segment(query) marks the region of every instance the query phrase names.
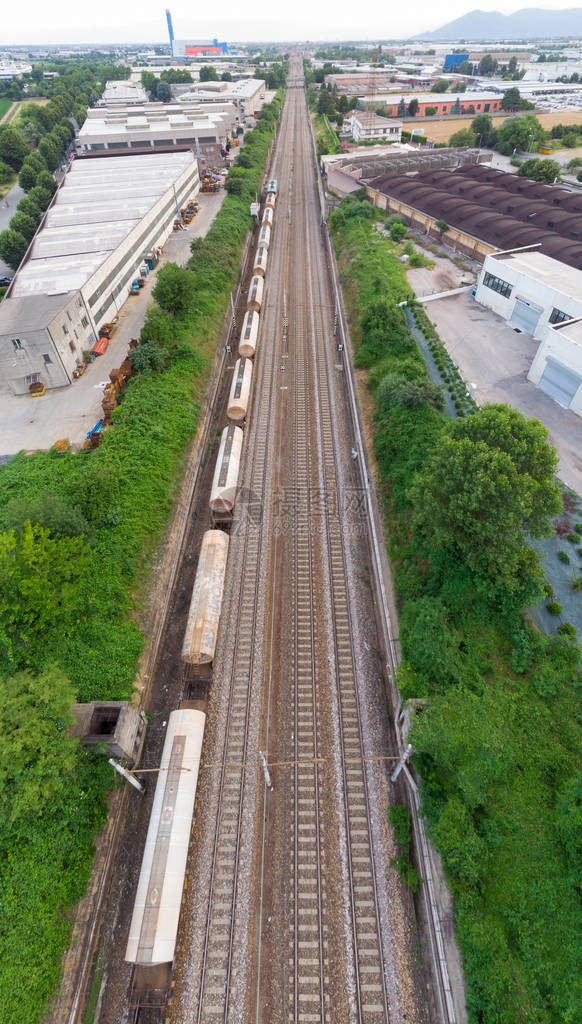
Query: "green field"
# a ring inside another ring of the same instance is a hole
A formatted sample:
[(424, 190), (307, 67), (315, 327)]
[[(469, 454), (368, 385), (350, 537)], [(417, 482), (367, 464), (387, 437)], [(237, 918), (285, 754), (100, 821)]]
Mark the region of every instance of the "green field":
[(4, 116), (11, 106), (14, 101), (12, 99), (0, 98), (0, 119)]

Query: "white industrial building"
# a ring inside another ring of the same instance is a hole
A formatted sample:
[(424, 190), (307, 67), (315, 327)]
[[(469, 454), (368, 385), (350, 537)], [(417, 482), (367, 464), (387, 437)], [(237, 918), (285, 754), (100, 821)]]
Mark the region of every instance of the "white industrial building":
[(147, 93), (140, 82), (129, 80), (121, 80), (106, 83), (103, 93), (100, 99), (97, 103), (97, 107), (117, 108), (146, 103), (148, 99)]
[(582, 271), (562, 263), (531, 247), (487, 255), (478, 281), (475, 296), (478, 301), (501, 316), (517, 329), (530, 334), (541, 342), (527, 377), (560, 404), (582, 416)]
[(400, 142), (402, 133), (402, 121), (379, 116), (373, 112), (355, 110), (344, 119), (344, 128), (349, 130), (355, 142), (369, 141)]
[(248, 78), (233, 82), (211, 81), (190, 84), (187, 90), (179, 95), (179, 102), (197, 102), (205, 104), (211, 104), (219, 102), (235, 104), (246, 118), (252, 116), (260, 110), (266, 98), (266, 83), (263, 79)]
[(97, 109), (89, 110), (87, 118), (79, 132), (78, 147), (81, 152), (119, 152), (128, 151), (146, 153), (156, 149), (166, 149), (191, 147), (204, 164), (208, 162), (212, 164), (219, 160), (228, 140), (235, 137), (240, 120), (236, 108), (231, 104), (222, 102), (209, 108), (197, 103), (180, 102), (173, 104), (145, 103), (141, 106), (111, 110)]
[(198, 163), (190, 150), (171, 153), (76, 160), (59, 188), (28, 251), (0, 307), (0, 378), (17, 394), (26, 393), (32, 383), (42, 382), (47, 389), (71, 384), (76, 366), (95, 342), (100, 325), (116, 317), (148, 252), (163, 244), (172, 230), (176, 214), (199, 190)]

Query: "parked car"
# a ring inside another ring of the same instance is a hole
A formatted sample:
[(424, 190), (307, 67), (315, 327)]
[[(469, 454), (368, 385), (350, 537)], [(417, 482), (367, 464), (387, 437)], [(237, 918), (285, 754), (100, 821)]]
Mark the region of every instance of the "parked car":
[(11, 283), (13, 279), (12, 277), (7, 276), (4, 276), (0, 277), (0, 287), (8, 287)]

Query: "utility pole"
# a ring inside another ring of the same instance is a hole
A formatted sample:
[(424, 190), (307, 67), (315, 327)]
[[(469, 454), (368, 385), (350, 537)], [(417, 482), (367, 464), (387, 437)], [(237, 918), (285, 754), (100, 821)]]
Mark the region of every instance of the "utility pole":
[(391, 776), (391, 781), (394, 783), (397, 779), (401, 771), (405, 765), (408, 761), (412, 750), (412, 745), (408, 744), (405, 749), (401, 756), (399, 761), (394, 771)]
[(112, 758), (108, 758), (108, 763), (134, 787), (143, 795), (145, 789), (143, 785), (126, 769)]
[(273, 788), (270, 775), (268, 768), (266, 759), (264, 753), (261, 751), (259, 751), (259, 755), (263, 768), (265, 783), (266, 787), (272, 791)]

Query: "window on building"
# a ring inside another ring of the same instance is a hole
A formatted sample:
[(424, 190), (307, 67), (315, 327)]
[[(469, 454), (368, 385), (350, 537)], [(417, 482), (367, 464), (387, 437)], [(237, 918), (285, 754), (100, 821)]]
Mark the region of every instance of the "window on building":
[(503, 296), (509, 298), (512, 292), (512, 285), (497, 277), (489, 273), (484, 273), (483, 284), (487, 287)]
[(29, 375), (25, 376), (25, 385), (29, 386), (29, 385), (40, 382), (40, 373), (36, 372), (38, 373), (33, 373)]
[(69, 320), (69, 322), (72, 322), (72, 318), (70, 313), (71, 312), (67, 311), (67, 316)]
[(63, 331), (65, 335), (68, 334), (68, 329), (66, 325), (64, 323), (62, 326)]
[(46, 365), (52, 364), (52, 360), (49, 354), (47, 353), (43, 353), (43, 359)]
[(69, 340), (69, 347), (71, 352), (73, 353), (76, 351), (76, 347), (75, 343), (71, 340), (70, 342)]
[(549, 318), (549, 323), (556, 324), (564, 322), (573, 319), (572, 315), (566, 313), (554, 307)]
[(14, 350), (18, 351), (19, 350), (23, 350), (23, 346), (21, 340), (18, 338), (13, 338), (12, 341), (13, 346)]
[(81, 319), (81, 324), (85, 329), (89, 326), (89, 322), (87, 317), (83, 316)]

